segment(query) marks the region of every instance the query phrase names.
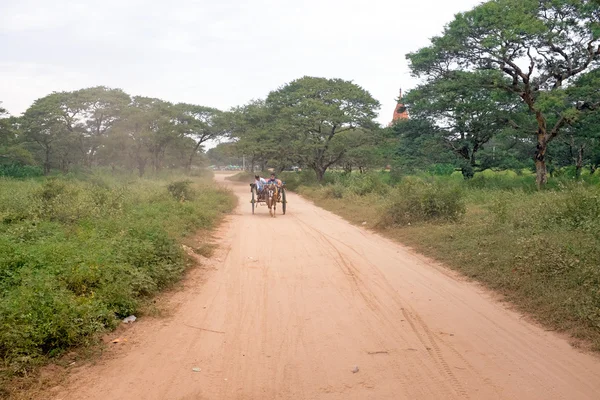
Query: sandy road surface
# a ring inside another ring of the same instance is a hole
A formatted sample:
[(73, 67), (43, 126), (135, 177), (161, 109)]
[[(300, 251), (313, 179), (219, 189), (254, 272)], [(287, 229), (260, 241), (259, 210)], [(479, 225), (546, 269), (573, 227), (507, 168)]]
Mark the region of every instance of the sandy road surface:
[(288, 214), (271, 219), (263, 206), (252, 216), (250, 210), (248, 185), (236, 185), (241, 205), (220, 231), (222, 247), (213, 268), (202, 280), (191, 277), (184, 290), (175, 295), (176, 309), (167, 319), (142, 319), (127, 333), (132, 340), (118, 349), (117, 356), (103, 358), (98, 364), (79, 369), (56, 397), (64, 399), (477, 399), (600, 399), (600, 359), (573, 350), (563, 338), (521, 320), (519, 315), (492, 300), (485, 290), (427, 262), (394, 243), (356, 227), (290, 193)]

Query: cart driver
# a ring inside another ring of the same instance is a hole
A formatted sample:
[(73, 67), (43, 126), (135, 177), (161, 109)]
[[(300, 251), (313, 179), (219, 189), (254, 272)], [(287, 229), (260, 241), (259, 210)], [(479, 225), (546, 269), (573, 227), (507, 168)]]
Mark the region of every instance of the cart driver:
[(283, 186), (282, 185), (282, 181), (276, 178), (276, 175), (273, 173), (271, 173), (270, 177), (267, 181), (266, 180), (267, 184), (274, 183), (279, 187)]

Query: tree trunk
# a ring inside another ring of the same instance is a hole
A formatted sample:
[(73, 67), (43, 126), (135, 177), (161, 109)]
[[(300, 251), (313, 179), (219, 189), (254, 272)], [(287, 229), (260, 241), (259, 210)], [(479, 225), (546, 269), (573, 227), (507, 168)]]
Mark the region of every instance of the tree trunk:
[(254, 173), (255, 165), (256, 161), (255, 156), (253, 156), (250, 162), (249, 167), (249, 171), (250, 173)]
[(145, 171), (146, 163), (146, 159), (139, 159), (138, 157), (137, 163), (137, 167), (140, 178), (141, 177), (144, 175)]
[(323, 180), (326, 169), (322, 167), (315, 166), (313, 169), (315, 171), (317, 178), (317, 180), (320, 184)]
[(198, 141), (195, 147), (190, 155), (186, 168), (186, 169), (190, 173), (193, 160), (193, 159), (202, 143), (202, 141)]
[(49, 146), (46, 146), (45, 151), (44, 171), (44, 175), (48, 175), (50, 172), (50, 159), (51, 151)]
[(580, 179), (583, 165), (584, 145), (580, 145), (578, 150), (576, 166), (576, 178)]
[(462, 167), (461, 168), (461, 172), (465, 180), (472, 179), (474, 176), (474, 170), (470, 164)]
[(536, 183), (539, 190), (547, 183), (547, 170), (545, 157), (547, 149), (548, 142), (546, 133), (539, 127), (537, 137), (537, 143), (536, 150), (534, 158), (536, 169)]

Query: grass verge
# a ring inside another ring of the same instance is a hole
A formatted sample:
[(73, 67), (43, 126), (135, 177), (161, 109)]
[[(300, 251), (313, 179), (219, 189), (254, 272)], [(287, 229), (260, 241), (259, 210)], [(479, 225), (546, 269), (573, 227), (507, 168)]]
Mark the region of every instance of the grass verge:
[[(129, 176), (115, 177), (99, 174), (85, 176), (44, 178), (26, 180), (0, 179), (0, 358), (0, 397), (2, 397), (2, 385), (17, 376), (27, 375), (52, 358), (56, 358), (72, 347), (97, 343), (98, 335), (116, 327), (121, 318), (138, 313), (147, 300), (180, 279), (188, 263), (181, 245), (186, 236), (199, 231), (208, 233), (235, 204), (235, 198), (228, 190), (218, 187), (208, 178), (174, 178), (141, 179)], [(198, 253), (209, 256), (212, 250), (208, 245), (194, 250)]]
[(444, 180), (440, 182), (414, 178), (404, 179), (400, 184), (383, 189), (376, 184), (370, 190), (364, 190), (370, 178), (364, 178), (368, 181), (357, 184), (338, 181), (322, 186), (301, 186), (296, 190), (317, 205), (336, 213), (353, 223), (364, 225), (413, 248), (420, 253), (435, 259), (500, 293), (521, 311), (526, 313), (549, 329), (567, 333), (573, 338), (572, 345), (600, 351), (600, 230), (600, 187), (595, 184), (582, 182), (565, 185), (556, 182), (554, 189), (538, 192), (517, 183), (503, 185)]

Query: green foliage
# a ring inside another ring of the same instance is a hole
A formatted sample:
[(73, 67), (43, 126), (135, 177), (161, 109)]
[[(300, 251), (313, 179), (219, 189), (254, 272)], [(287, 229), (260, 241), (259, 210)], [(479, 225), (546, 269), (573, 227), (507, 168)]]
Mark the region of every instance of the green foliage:
[[(510, 116), (503, 119), (518, 131), (533, 133), (538, 187), (547, 183), (546, 155), (549, 143), (564, 132), (566, 126), (577, 121), (582, 114), (597, 109), (600, 105), (595, 88), (598, 82), (597, 69), (600, 64), (600, 38), (597, 34), (599, 21), (598, 8), (589, 0), (564, 0), (546, 1), (524, 0), (492, 0), (481, 4), (467, 12), (458, 14), (445, 28), (442, 36), (433, 38), (429, 46), (407, 56), (414, 76), (425, 78), (424, 88), (432, 89), (434, 95), (445, 97), (445, 88), (458, 76), (474, 74), (481, 75), (476, 87), (479, 93), (488, 93), (490, 98), (496, 101), (495, 93), (505, 92), (513, 102), (521, 101), (529, 114), (526, 123), (517, 123)], [(463, 89), (459, 86), (448, 91), (452, 101), (436, 109), (450, 112), (442, 115), (446, 120), (456, 121), (459, 128), (466, 110), (468, 115), (465, 127), (471, 135), (494, 134), (486, 114), (494, 115), (494, 107), (479, 107), (485, 105), (485, 101), (466, 102), (470, 106), (461, 110), (453, 102)], [(425, 105), (426, 110), (435, 111), (437, 104)], [(418, 111), (421, 101), (419, 97), (414, 102)], [(480, 128), (468, 126), (482, 121)], [(534, 123), (537, 129), (528, 129)], [(444, 118), (434, 117), (441, 122)], [(432, 96), (425, 96), (425, 102)]]
[[(491, 139), (507, 128), (506, 120), (514, 119), (513, 114), (517, 111), (522, 111), (517, 99), (500, 90), (490, 90), (486, 84), (489, 80), (500, 79), (495, 72), (486, 71), (476, 72), (452, 71), (452, 73), (437, 75), (425, 83), (410, 91), (404, 100), (411, 112), (411, 119), (426, 121), (435, 128), (435, 136), (459, 158), (458, 162), (462, 165), (466, 176), (471, 176), (470, 172), (478, 166), (478, 154)], [(426, 132), (417, 132), (417, 134), (426, 134)]]
[(0, 311), (0, 356), (4, 362), (0, 369), (6, 373), (22, 373), (47, 356), (58, 355), (70, 346), (85, 344), (96, 340), (94, 335), (113, 328), (121, 317), (140, 312), (140, 306), (147, 298), (176, 281), (186, 267), (186, 259), (179, 243), (183, 237), (200, 229), (210, 229), (223, 213), (231, 209), (234, 203), (231, 195), (208, 181), (184, 181), (142, 180), (131, 176), (113, 177), (109, 175), (83, 175), (83, 179), (64, 177), (21, 181), (0, 178)]
[(340, 79), (330, 79), (305, 76), (289, 83), (269, 94), (266, 103), (280, 122), (280, 128), (284, 132), (292, 132), (295, 151), (299, 161), (315, 170), (318, 181), (322, 180), (327, 169), (340, 162), (348, 150), (361, 144), (361, 138), (344, 134), (357, 128), (368, 130), (377, 128), (374, 122), (375, 111), (381, 105), (365, 89), (351, 82)]
[(456, 169), (454, 165), (445, 163), (435, 163), (437, 164), (433, 164), (428, 168), (428, 172), (433, 175), (440, 176), (449, 176), (456, 171)]
[(375, 194), (384, 195), (389, 192), (390, 188), (383, 180), (381, 174), (374, 173), (356, 174), (357, 173), (351, 174), (338, 173), (333, 176), (334, 182), (334, 186), (344, 187), (349, 192), (356, 195), (361, 196), (373, 193)]
[(37, 177), (43, 175), (43, 171), (40, 167), (28, 165), (9, 164), (7, 165), (0, 165), (0, 177), (21, 178), (28, 178)]
[(466, 211), (463, 192), (459, 186), (435, 181), (429, 182), (418, 179), (404, 179), (390, 196), (390, 200), (379, 223), (381, 227), (412, 224), (416, 222), (431, 221), (457, 221)]
[(202, 144), (208, 140), (224, 136), (229, 124), (224, 113), (212, 108), (185, 104), (174, 104), (158, 99), (139, 96), (131, 97), (119, 89), (112, 89), (100, 86), (69, 92), (55, 92), (36, 100), (26, 111), (22, 117), (0, 119), (0, 161), (7, 160), (13, 163), (42, 165), (45, 175), (56, 169), (66, 174), (74, 169), (88, 169), (99, 166), (138, 172), (141, 177), (150, 170), (155, 173), (168, 168), (185, 168), (189, 171), (203, 164), (199, 156), (203, 152)]
[(181, 201), (187, 201), (192, 200), (194, 196), (194, 192), (190, 186), (193, 182), (189, 180), (184, 180), (182, 181), (177, 181), (172, 183), (167, 186), (169, 192), (176, 200)]

